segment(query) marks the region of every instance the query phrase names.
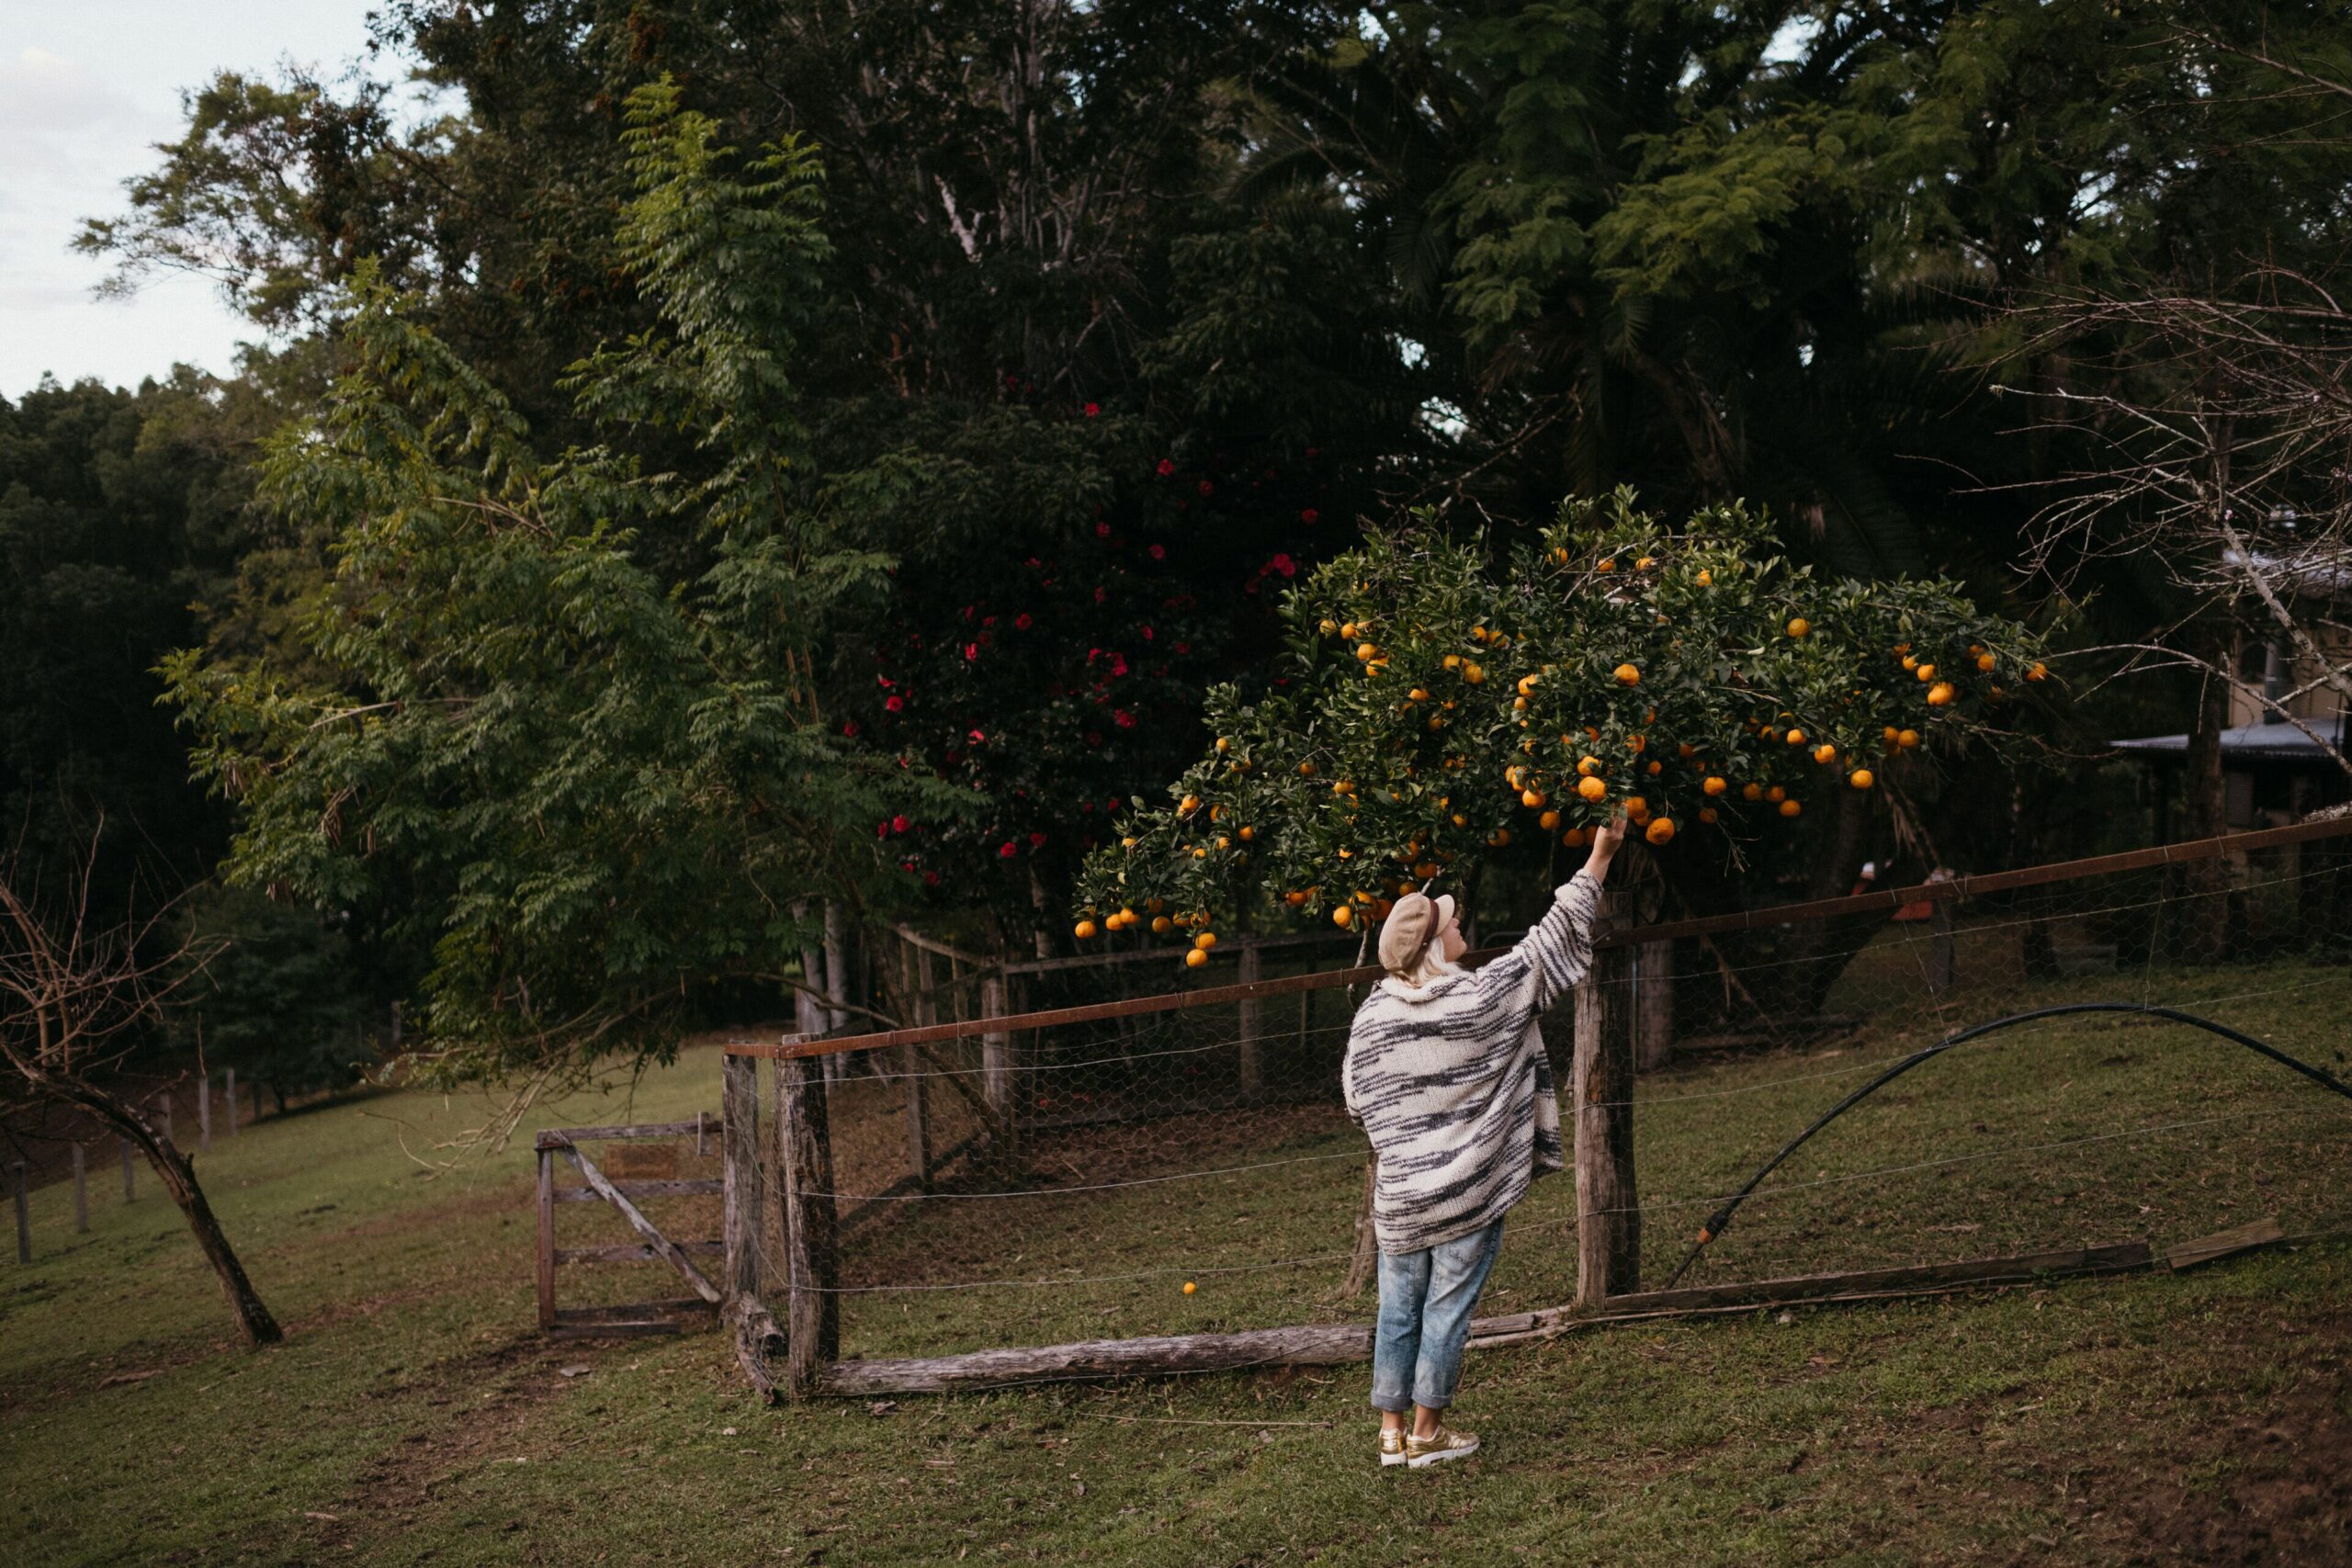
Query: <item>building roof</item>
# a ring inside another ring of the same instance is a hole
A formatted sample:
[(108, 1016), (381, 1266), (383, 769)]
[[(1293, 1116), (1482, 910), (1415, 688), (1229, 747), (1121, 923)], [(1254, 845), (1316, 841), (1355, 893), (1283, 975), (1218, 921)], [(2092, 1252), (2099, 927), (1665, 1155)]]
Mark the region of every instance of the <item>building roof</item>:
[[(2221, 735), (2221, 750), (2224, 761), (2257, 761), (2312, 764), (2333, 761), (2330, 750), (2341, 751), (2345, 739), (2345, 718), (2341, 715), (2305, 721), (2322, 736), (2333, 736), (2333, 747), (2321, 745), (2294, 725), (2284, 722), (2244, 725), (2224, 729)], [(2186, 733), (2115, 740), (2110, 743), (2120, 751), (2158, 758), (2185, 755), (2190, 739)]]

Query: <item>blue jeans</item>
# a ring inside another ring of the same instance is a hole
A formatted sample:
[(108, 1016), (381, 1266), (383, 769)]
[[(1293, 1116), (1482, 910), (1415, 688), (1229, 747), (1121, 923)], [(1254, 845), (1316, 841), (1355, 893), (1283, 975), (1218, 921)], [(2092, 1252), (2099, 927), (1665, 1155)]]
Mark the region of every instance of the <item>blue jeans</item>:
[(1413, 1404), (1434, 1409), (1446, 1407), (1453, 1397), (1475, 1306), (1498, 1252), (1503, 1223), (1499, 1218), (1483, 1229), (1419, 1252), (1379, 1255), (1379, 1311), (1375, 1334), (1372, 1405), (1383, 1411), (1404, 1412)]

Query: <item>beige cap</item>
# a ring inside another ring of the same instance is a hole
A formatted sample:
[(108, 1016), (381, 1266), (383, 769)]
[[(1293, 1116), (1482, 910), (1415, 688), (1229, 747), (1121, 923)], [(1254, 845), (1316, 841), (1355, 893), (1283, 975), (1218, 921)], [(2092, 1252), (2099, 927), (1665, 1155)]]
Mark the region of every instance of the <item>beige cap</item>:
[(1382, 965), (1395, 975), (1408, 972), (1418, 963), (1426, 948), (1454, 917), (1455, 901), (1452, 895), (1439, 895), (1434, 900), (1420, 892), (1406, 894), (1396, 901), (1381, 930), (1378, 952)]

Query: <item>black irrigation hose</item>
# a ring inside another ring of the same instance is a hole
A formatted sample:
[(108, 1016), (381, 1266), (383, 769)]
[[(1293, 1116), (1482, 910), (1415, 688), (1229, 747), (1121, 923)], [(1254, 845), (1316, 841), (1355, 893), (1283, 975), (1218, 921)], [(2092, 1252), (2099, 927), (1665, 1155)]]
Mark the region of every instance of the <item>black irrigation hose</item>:
[(2055, 1016), (2093, 1012), (2115, 1012), (2148, 1015), (2201, 1028), (2287, 1066), (2327, 1089), (2352, 1100), (2352, 1088), (2325, 1071), (2300, 1060), (2236, 1030), (2169, 1007), (2127, 1002), (2086, 1002), (2049, 1007), (2010, 1015), (1964, 1030), (1901, 1059), (1871, 1081), (1849, 1094), (1767, 1161), (1701, 1228), (1696, 1243), (1665, 1285), (1672, 1290), (1706, 1247), (1724, 1231), (1736, 1209), (1774, 1169), (1817, 1133), (1870, 1095), (1918, 1065), (1968, 1041), (2021, 1023)]

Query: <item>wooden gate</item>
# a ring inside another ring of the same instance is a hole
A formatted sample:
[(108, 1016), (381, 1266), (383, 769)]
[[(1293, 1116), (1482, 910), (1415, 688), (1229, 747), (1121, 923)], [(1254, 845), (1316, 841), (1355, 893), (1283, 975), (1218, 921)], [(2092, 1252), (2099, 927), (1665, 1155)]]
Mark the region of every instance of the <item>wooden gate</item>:
[[(675, 1240), (661, 1232), (634, 1200), (722, 1193), (723, 1178), (675, 1178), (675, 1160), (684, 1140), (692, 1139), (695, 1155), (703, 1156), (721, 1130), (718, 1117), (700, 1111), (693, 1121), (549, 1129), (537, 1133), (537, 1299), (540, 1328), (553, 1338), (677, 1333), (689, 1323), (715, 1321), (722, 1298), (720, 1289), (691, 1259), (723, 1255), (724, 1244), (718, 1238)], [(668, 1262), (694, 1291), (693, 1295), (610, 1305), (562, 1308), (555, 1301), (558, 1265), (657, 1261)], [(565, 1201), (600, 1201), (609, 1204), (642, 1239), (637, 1244), (558, 1248), (554, 1242), (554, 1205)], [(605, 1161), (615, 1168), (610, 1174), (580, 1145), (602, 1141), (625, 1145)], [(559, 1186), (554, 1179), (558, 1155), (567, 1158), (582, 1178), (580, 1186)]]

